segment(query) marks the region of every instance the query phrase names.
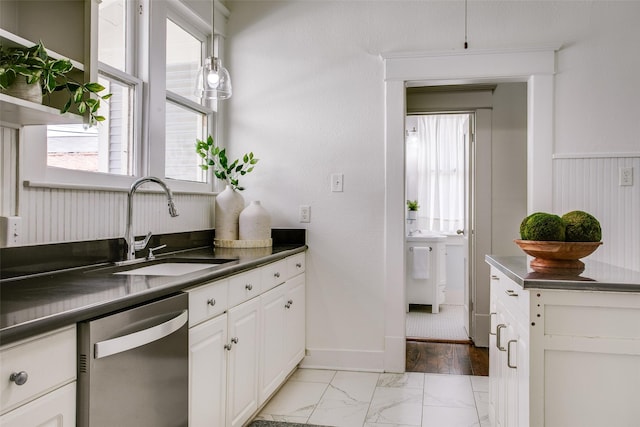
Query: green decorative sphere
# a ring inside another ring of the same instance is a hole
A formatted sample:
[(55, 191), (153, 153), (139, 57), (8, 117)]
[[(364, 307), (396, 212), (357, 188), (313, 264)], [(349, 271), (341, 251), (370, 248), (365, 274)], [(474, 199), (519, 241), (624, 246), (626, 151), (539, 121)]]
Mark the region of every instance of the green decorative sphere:
[(548, 241), (565, 241), (565, 223), (562, 218), (557, 215), (542, 212), (538, 212), (528, 216), (521, 222), (520, 229), (520, 235), (523, 240)]
[(599, 242), (602, 237), (601, 227), (598, 220), (587, 212), (577, 210), (566, 213), (562, 217), (566, 225), (565, 240), (571, 242)]

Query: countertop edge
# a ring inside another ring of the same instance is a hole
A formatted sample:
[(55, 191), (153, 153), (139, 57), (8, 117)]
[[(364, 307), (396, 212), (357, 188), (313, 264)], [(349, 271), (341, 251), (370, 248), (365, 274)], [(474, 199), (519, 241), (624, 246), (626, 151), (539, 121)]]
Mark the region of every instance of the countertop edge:
[(177, 280), (169, 285), (109, 302), (86, 306), (75, 310), (66, 311), (61, 313), (6, 327), (0, 330), (0, 346), (3, 346), (82, 321), (97, 317), (185, 291), (190, 288), (210, 282), (286, 258), (297, 253), (305, 252), (308, 248), (307, 244), (302, 244), (298, 247), (285, 250), (224, 268), (200, 274), (190, 274), (188, 280), (181, 281)]
[[(603, 281), (593, 280), (579, 276), (573, 279), (569, 276), (558, 277), (554, 278), (553, 275), (538, 274), (528, 272), (527, 263), (527, 257), (523, 256), (517, 257), (504, 257), (486, 254), (485, 257), (485, 262), (497, 269), (524, 289), (560, 290), (581, 291), (640, 293), (640, 283), (629, 283), (618, 281)], [(534, 278), (523, 276), (516, 271), (516, 269), (527, 272), (527, 275), (535, 274), (538, 276)], [(612, 269), (625, 270), (621, 268), (610, 266)]]

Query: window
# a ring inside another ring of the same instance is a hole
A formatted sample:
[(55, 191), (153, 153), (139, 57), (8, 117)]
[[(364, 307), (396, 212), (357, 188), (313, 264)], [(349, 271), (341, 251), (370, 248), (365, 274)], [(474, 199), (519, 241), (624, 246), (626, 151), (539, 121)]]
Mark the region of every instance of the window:
[(195, 139), (204, 139), (215, 130), (215, 106), (200, 104), (194, 93), (196, 75), (212, 42), (211, 27), (181, 2), (132, 2), (128, 0), (104, 0), (89, 3), (98, 10), (98, 47), (93, 61), (97, 63), (97, 79), (113, 97), (101, 103), (100, 114), (107, 119), (91, 129), (80, 125), (50, 126), (29, 132), (31, 139), (38, 139), (38, 144), (28, 144), (26, 157), (43, 166), (34, 167), (25, 172), (24, 180), (54, 185), (74, 185), (127, 188), (133, 176), (153, 175), (174, 180), (171, 187), (178, 191), (209, 192), (213, 183), (208, 182), (209, 175), (198, 167), (201, 160), (195, 152)]
[(195, 140), (206, 138), (208, 127), (208, 110), (199, 104), (194, 92), (197, 73), (202, 64), (205, 45), (205, 36), (187, 30), (169, 17), (166, 21), (167, 30), (166, 51), (166, 85), (167, 91), (165, 129), (165, 176), (169, 178), (200, 182), (206, 182), (208, 176), (198, 166), (202, 161), (195, 151)]

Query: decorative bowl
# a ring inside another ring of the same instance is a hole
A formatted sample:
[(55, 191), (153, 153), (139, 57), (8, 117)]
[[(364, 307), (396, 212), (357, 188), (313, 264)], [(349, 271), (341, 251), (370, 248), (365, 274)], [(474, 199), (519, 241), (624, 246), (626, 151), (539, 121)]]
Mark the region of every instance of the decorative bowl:
[(584, 264), (580, 259), (589, 255), (595, 251), (603, 242), (573, 242), (549, 241), (514, 240), (515, 243), (527, 254), (535, 258), (530, 262), (530, 266), (535, 272), (546, 273), (579, 274), (584, 271)]

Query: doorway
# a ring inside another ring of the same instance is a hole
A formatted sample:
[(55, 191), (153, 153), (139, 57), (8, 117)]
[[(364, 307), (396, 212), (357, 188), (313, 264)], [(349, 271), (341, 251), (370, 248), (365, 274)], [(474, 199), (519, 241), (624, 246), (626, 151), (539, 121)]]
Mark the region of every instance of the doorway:
[[(411, 201), (419, 207), (415, 215), (407, 216), (405, 254), (407, 259), (406, 284), (407, 303), (406, 334), (408, 340), (461, 343), (469, 342), (470, 330), (468, 310), (469, 280), (462, 267), (467, 264), (469, 250), (468, 239), (469, 219), (472, 196), (472, 142), (474, 133), (475, 113), (468, 111), (413, 113), (406, 115), (405, 175), (405, 189), (407, 202)], [(427, 268), (431, 274), (419, 276), (422, 272), (416, 265)], [(420, 252), (415, 249), (424, 245), (430, 250)]]

